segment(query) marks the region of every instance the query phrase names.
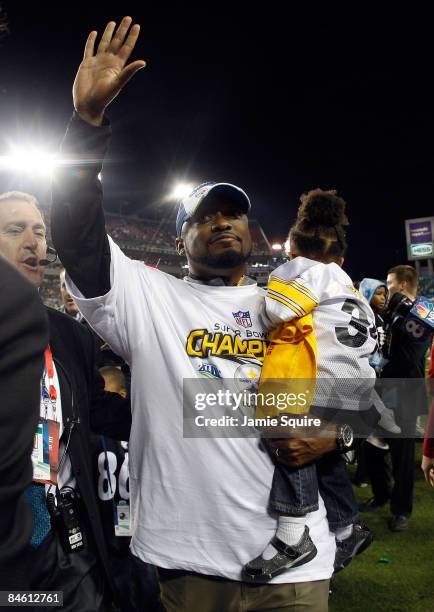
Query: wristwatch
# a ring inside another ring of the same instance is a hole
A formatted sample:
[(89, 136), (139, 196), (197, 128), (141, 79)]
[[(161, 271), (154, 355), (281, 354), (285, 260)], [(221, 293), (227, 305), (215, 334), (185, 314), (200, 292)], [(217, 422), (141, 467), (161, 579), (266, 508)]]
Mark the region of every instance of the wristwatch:
[(337, 450), (344, 453), (351, 449), (354, 441), (354, 435), (353, 430), (351, 426), (347, 424), (337, 424), (336, 429), (336, 442)]

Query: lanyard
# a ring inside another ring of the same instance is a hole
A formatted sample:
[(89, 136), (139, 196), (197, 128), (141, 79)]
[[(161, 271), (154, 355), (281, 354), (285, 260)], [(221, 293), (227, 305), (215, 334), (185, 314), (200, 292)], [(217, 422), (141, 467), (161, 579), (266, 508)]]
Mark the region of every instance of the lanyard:
[[(56, 413), (57, 392), (54, 383), (54, 366), (53, 357), (49, 344), (45, 350), (45, 369), (41, 381), (41, 391), (42, 399), (45, 409), (45, 420), (47, 416), (48, 405), (51, 403), (53, 414), (53, 419), (57, 422)], [(49, 386), (47, 390), (45, 382), (45, 374), (47, 374)]]

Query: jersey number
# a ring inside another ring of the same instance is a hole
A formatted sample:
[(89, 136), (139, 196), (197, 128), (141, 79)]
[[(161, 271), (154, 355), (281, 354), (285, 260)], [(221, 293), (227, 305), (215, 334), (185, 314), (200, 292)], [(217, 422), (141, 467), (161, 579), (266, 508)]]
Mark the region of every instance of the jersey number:
[[(370, 324), (368, 318), (368, 313), (361, 303), (348, 298), (344, 303), (341, 310), (351, 316), (351, 320), (346, 327), (336, 327), (335, 331), (337, 339), (343, 345), (353, 348), (359, 348), (365, 344), (370, 334)], [(372, 332), (375, 334), (375, 328), (373, 328)], [(351, 329), (353, 333), (349, 333)]]
[[(114, 452), (107, 451), (107, 453), (101, 452), (98, 458), (98, 469), (99, 473), (98, 486), (98, 496), (103, 501), (107, 501), (113, 498), (115, 494), (117, 483), (115, 472), (117, 467), (117, 458)], [(120, 497), (125, 500), (129, 500), (129, 480), (128, 457), (128, 453), (125, 453), (124, 461), (120, 469), (119, 475), (118, 492)]]

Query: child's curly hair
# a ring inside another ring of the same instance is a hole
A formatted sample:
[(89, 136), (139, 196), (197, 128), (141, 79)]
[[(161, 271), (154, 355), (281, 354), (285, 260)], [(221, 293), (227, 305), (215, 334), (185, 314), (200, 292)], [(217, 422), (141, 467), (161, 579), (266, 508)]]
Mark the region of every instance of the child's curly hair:
[(346, 202), (337, 194), (336, 190), (324, 190), (317, 188), (302, 195), (300, 199), (301, 203), (298, 212), (296, 221), (289, 233), (290, 244), (295, 246), (296, 250), (299, 255), (327, 263), (336, 262), (345, 255), (347, 248), (346, 236), (344, 227), (348, 225), (348, 220), (345, 212)]

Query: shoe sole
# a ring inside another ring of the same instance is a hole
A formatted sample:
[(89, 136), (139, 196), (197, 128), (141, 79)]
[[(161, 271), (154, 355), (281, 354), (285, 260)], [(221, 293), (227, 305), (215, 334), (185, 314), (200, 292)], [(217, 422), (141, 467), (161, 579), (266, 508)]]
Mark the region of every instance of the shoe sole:
[(315, 548), (304, 555), (298, 558), (294, 563), (290, 562), (283, 567), (272, 572), (265, 574), (251, 574), (243, 568), (242, 576), (253, 582), (266, 582), (279, 575), (289, 569), (295, 568), (299, 566), (307, 563), (317, 556), (317, 551), (316, 546)]
[(408, 530), (408, 524), (403, 527), (393, 527), (389, 524), (388, 526), (390, 531), (395, 532), (402, 532)]
[(334, 574), (335, 574), (344, 569), (353, 561), (355, 557), (365, 551), (370, 545), (373, 541), (373, 536), (371, 532), (364, 540), (360, 542), (358, 546), (356, 546), (354, 550), (352, 555), (346, 558), (339, 566), (334, 568)]

